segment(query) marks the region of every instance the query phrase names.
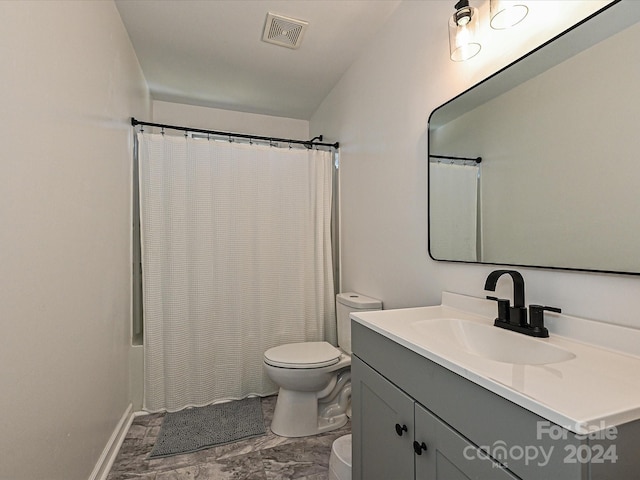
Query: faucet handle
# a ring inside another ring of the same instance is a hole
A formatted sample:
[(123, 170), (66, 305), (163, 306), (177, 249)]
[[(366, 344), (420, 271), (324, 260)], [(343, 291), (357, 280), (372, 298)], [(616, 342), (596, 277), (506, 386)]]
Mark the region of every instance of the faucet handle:
[(496, 297), (492, 296), (485, 297), (490, 300), (496, 301), (498, 305), (498, 316), (495, 321), (505, 322), (509, 322), (510, 316), (510, 299), (500, 299)]
[(530, 325), (532, 329), (536, 332), (536, 336), (548, 337), (548, 331), (546, 327), (544, 327), (544, 311), (548, 311), (557, 313), (561, 313), (561, 309), (556, 307), (537, 305), (531, 304), (533, 305), (529, 305), (530, 315)]

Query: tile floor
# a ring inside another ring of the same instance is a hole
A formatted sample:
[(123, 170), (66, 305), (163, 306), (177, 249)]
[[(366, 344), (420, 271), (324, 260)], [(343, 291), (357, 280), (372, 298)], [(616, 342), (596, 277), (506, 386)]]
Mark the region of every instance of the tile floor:
[(350, 423), (337, 430), (312, 437), (297, 438), (285, 438), (274, 435), (269, 428), (276, 400), (275, 396), (261, 399), (267, 435), (253, 438), (188, 454), (150, 460), (147, 457), (153, 446), (163, 420), (163, 414), (152, 414), (135, 418), (126, 437), (109, 474), (107, 480), (259, 480), (328, 480), (328, 466), (332, 442), (340, 436), (350, 433)]

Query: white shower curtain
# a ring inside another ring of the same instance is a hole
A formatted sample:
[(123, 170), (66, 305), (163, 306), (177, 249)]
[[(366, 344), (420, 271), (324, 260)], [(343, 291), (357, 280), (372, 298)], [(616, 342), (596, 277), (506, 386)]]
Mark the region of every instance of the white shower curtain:
[(432, 255), (436, 258), (445, 260), (478, 261), (478, 181), (479, 167), (471, 166), (434, 162), (429, 164), (430, 226), (430, 247)]
[(175, 411), (190, 406), (200, 406), (223, 400), (275, 393), (277, 389), (264, 373), (262, 362), (264, 350), (283, 343), (326, 340), (335, 344), (336, 336), (330, 233), (332, 156), (330, 152), (284, 148), (142, 133), (138, 137), (139, 144), (144, 313), (144, 355), (145, 365), (144, 408), (148, 411)]

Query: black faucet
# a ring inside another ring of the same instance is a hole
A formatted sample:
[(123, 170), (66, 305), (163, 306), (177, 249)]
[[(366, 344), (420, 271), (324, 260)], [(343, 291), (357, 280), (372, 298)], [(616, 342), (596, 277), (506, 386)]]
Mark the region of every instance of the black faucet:
[(495, 270), (488, 275), (485, 284), (485, 290), (491, 291), (495, 291), (498, 279), (505, 274), (510, 275), (513, 281), (514, 301), (513, 307), (508, 299), (499, 299), (495, 297), (487, 296), (488, 299), (497, 301), (498, 305), (498, 316), (495, 320), (494, 325), (503, 328), (532, 336), (545, 338), (549, 336), (548, 331), (544, 326), (543, 316), (545, 310), (561, 313), (559, 308), (536, 305), (530, 305), (530, 312), (531, 322), (527, 322), (527, 309), (525, 306), (525, 289), (524, 280), (521, 274), (514, 270)]
[(485, 284), (484, 290), (495, 291), (498, 279), (505, 274), (510, 275), (513, 281), (514, 303), (512, 308), (508, 299), (498, 299), (494, 297), (487, 297), (494, 300), (498, 301), (499, 309), (499, 315), (496, 321), (496, 326), (499, 323), (507, 323), (514, 326), (523, 326), (527, 325), (527, 311), (525, 307), (525, 289), (524, 280), (521, 274), (514, 270), (495, 270), (488, 275)]

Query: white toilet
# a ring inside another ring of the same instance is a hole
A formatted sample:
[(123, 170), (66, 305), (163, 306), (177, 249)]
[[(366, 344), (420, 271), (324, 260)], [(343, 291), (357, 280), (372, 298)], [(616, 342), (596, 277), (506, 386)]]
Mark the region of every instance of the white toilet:
[(381, 301), (351, 292), (337, 294), (336, 311), (339, 349), (326, 342), (307, 342), (286, 344), (269, 349), (264, 354), (264, 366), (269, 377), (280, 387), (271, 427), (273, 433), (286, 437), (300, 437), (318, 434), (339, 428), (347, 422), (350, 414), (351, 384), (350, 380), (351, 350), (351, 333), (349, 313), (357, 311), (381, 310)]

